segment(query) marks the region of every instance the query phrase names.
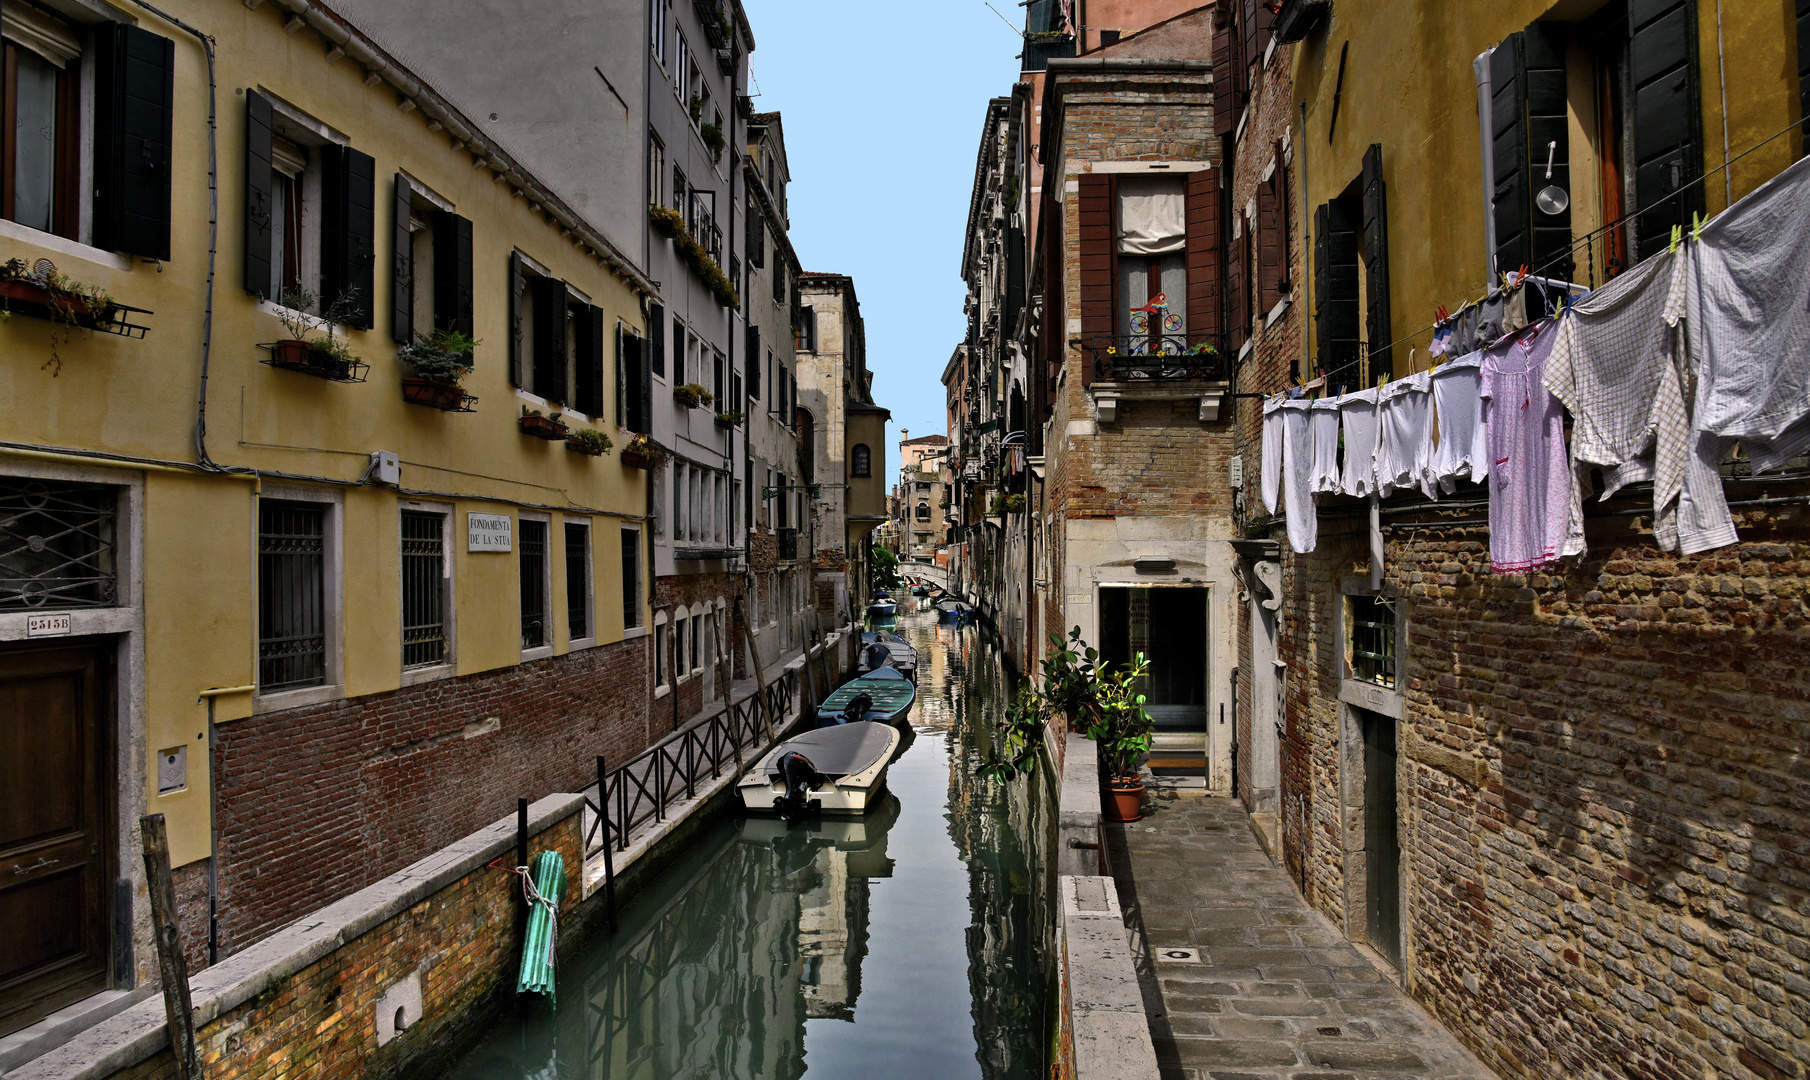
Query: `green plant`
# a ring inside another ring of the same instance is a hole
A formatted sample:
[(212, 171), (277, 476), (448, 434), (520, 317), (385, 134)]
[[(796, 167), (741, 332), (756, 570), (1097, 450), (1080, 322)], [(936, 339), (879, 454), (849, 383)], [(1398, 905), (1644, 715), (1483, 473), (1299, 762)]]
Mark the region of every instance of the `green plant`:
[(613, 448), (613, 441), (604, 433), (591, 428), (581, 427), (571, 431), (566, 440), (569, 446), (574, 446), (581, 452), (594, 455), (606, 453)]
[(870, 588), (875, 591), (882, 590), (893, 591), (901, 587), (902, 580), (898, 571), (899, 561), (891, 551), (880, 545), (875, 545), (871, 547)]
[(700, 133), (704, 142), (711, 152), (713, 157), (713, 162), (720, 163), (722, 155), (726, 146), (726, 138), (721, 127), (713, 123), (706, 123), (701, 126)]
[(285, 290), (277, 302), (279, 307), (278, 318), (292, 340), (303, 341), (317, 356), (349, 364), (360, 359), (350, 351), (349, 341), (335, 337), (335, 326), (349, 323), (360, 312), (356, 295), (349, 290), (340, 294), (333, 302), (318, 313), (314, 311), (321, 299), (317, 293), (305, 289)]
[(1136, 684), (1148, 674), (1148, 661), (1140, 652), (1134, 663), (1116, 666), (1102, 661), (1097, 650), (1084, 643), (1079, 626), (1072, 628), (1067, 639), (1051, 634), (1052, 651), (1041, 661), (1042, 689), (1022, 688), (999, 725), (1001, 753), (978, 769), (981, 773), (1004, 781), (1026, 770), (1048, 717), (1060, 714), (1070, 730), (1078, 730), (1099, 745), (1110, 780), (1131, 780), (1137, 776), (1140, 757), (1149, 751), (1153, 721), (1144, 707), (1145, 695), (1136, 692)]
[(636, 434), (624, 448), (624, 457), (633, 456), (657, 464), (663, 462), (667, 456), (667, 451), (647, 434)]
[(732, 427), (740, 425), (745, 419), (745, 413), (738, 411), (720, 411), (715, 414), (715, 418), (718, 423), (726, 427)]
[(414, 341), (398, 349), (398, 359), (409, 365), (418, 377), (446, 385), (458, 385), (473, 368), (473, 351), (481, 342), (460, 331), (436, 329), (427, 334), (417, 333)]
[(995, 495), (990, 504), (988, 512), (988, 516), (1001, 517), (1010, 513), (1021, 513), (1025, 507), (1025, 496), (1021, 494)]
[(704, 102), (704, 98), (700, 95), (693, 95), (690, 99), (688, 105), (688, 110), (691, 120), (695, 123), (701, 119)]
[[(91, 328), (93, 320), (105, 321), (116, 304), (110, 294), (97, 286), (85, 285), (55, 270), (45, 259), (41, 264), (48, 268), (40, 271), (30, 266), (22, 259), (14, 258), (0, 265), (0, 282), (21, 282), (41, 288), (46, 296), (44, 306), (52, 324), (49, 357), (40, 369), (51, 369), (54, 378), (60, 374), (62, 364), (57, 345), (67, 343), (74, 328)], [(0, 320), (11, 319), (10, 300), (0, 300)]]
[(649, 206), (650, 222), (656, 231), (672, 239), (679, 255), (695, 272), (721, 303), (732, 308), (739, 307), (739, 296), (732, 282), (685, 226), (683, 216), (676, 210), (659, 206)]
[(693, 383), (678, 384), (673, 389), (674, 400), (685, 407), (693, 407), (710, 404), (714, 399), (713, 394), (701, 385)]

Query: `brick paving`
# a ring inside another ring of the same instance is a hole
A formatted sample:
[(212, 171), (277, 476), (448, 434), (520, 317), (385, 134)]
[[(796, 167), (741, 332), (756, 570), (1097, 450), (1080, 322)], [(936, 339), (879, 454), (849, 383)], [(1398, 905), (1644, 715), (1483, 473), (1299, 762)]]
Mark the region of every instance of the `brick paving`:
[[(1139, 952), (1140, 974), (1163, 1080), (1409, 1080), (1496, 1080), (1494, 1076), (1319, 914), (1307, 906), (1281, 868), (1273, 865), (1255, 839), (1241, 805), (1229, 798), (1183, 797), (1147, 801), (1146, 817), (1136, 824), (1108, 827), (1110, 849), (1123, 907)], [(1165, 957), (1165, 951), (1197, 949), (1199, 962)]]

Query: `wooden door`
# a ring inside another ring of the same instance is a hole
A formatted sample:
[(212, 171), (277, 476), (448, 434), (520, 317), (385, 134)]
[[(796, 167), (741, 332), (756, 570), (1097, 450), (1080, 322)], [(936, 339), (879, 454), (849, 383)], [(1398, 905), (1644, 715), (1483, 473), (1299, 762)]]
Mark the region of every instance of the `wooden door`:
[(1397, 807), (1397, 759), (1396, 720), (1378, 714), (1362, 712), (1365, 759), (1365, 795), (1367, 935), (1370, 945), (1393, 966), (1401, 968), (1401, 934), (1400, 850)]
[(0, 647), (0, 1035), (25, 1026), (62, 1006), (107, 988), (111, 885), (113, 878), (114, 769), (112, 763), (112, 649), (106, 646)]

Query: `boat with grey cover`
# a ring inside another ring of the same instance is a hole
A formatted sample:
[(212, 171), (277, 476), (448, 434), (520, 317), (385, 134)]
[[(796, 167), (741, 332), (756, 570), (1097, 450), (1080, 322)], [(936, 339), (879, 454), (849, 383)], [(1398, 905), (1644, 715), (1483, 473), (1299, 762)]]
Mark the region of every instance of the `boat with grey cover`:
[(900, 750), (902, 734), (889, 723), (858, 721), (851, 723), (811, 730), (778, 745), (738, 782), (738, 793), (745, 809), (757, 812), (776, 812), (788, 818), (814, 814), (863, 814), (884, 791), (887, 768)]

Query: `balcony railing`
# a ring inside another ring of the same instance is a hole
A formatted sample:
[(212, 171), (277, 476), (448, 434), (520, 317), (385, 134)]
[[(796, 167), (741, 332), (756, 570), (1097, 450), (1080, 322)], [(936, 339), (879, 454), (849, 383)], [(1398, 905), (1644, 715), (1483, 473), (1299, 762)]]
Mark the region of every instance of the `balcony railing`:
[(1079, 341), (1090, 352), (1095, 380), (1100, 381), (1224, 381), (1229, 379), (1230, 363), (1222, 338), (1215, 334), (1167, 333), (1111, 336), (1094, 335)]

